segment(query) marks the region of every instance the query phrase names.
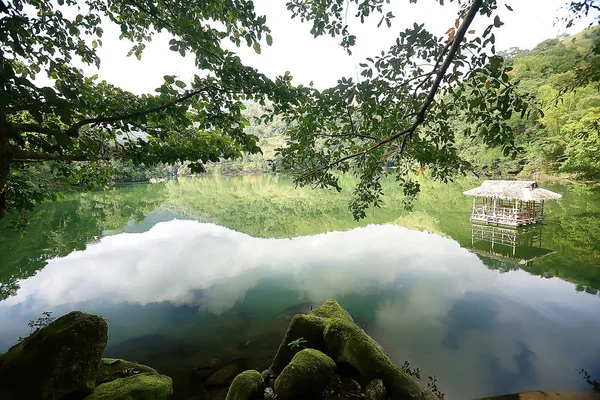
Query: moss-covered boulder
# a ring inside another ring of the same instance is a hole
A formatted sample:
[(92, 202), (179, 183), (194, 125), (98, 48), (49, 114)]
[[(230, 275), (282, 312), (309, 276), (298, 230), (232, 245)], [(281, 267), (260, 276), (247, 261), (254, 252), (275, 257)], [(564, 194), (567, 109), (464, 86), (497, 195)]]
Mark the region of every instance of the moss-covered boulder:
[(169, 398), (172, 392), (172, 382), (171, 378), (167, 376), (148, 373), (138, 374), (114, 380), (97, 386), (92, 393), (82, 400), (165, 400)]
[[(329, 299), (321, 306), (314, 309), (308, 314), (299, 314), (293, 318), (271, 366), (273, 372), (278, 373), (284, 370), (294, 355), (303, 347), (319, 350), (332, 358), (337, 364), (340, 370), (352, 370), (352, 377), (359, 379), (364, 386), (374, 379), (381, 379), (391, 398), (399, 398), (413, 400), (437, 400), (436, 396), (421, 382), (403, 372), (390, 361), (382, 347), (355, 324), (350, 314), (346, 311), (334, 300)], [(297, 342), (300, 346), (290, 344), (303, 338), (302, 343)]]
[(141, 373), (146, 373), (152, 375), (158, 375), (157, 371), (151, 367), (133, 362), (120, 359), (102, 358), (100, 362), (97, 379), (96, 380), (96, 385), (112, 381), (116, 379), (122, 378)]
[(264, 380), (261, 374), (255, 370), (247, 370), (236, 376), (231, 385), (227, 394), (226, 400), (258, 400), (263, 398)]
[(393, 364), (378, 344), (360, 328), (353, 323), (340, 319), (331, 319), (324, 332), (324, 338), (329, 353), (337, 363), (348, 363), (358, 372), (363, 383), (367, 383), (374, 379), (381, 379), (389, 391), (392, 398), (416, 400), (438, 400), (436, 396), (424, 385), (419, 381), (403, 372)]
[(67, 397), (82, 397), (91, 392), (96, 385), (99, 363), (107, 341), (107, 325), (102, 317), (77, 311), (62, 316), (46, 327), (39, 330), (13, 347), (5, 354), (0, 357), (0, 399), (30, 399), (52, 400)]
[[(326, 352), (326, 347), (323, 336), (324, 330), (330, 318), (337, 318), (354, 323), (349, 313), (345, 310), (334, 300), (329, 299), (323, 305), (316, 308), (308, 314), (298, 314), (292, 320), (270, 368), (276, 374), (280, 373), (299, 350), (306, 347)], [(290, 346), (291, 343), (300, 339), (304, 340), (300, 346)]]
[(290, 362), (283, 370), (275, 381), (274, 390), (280, 400), (289, 400), (319, 398), (333, 376), (335, 368), (335, 362), (329, 357), (320, 351), (313, 349), (304, 349), (296, 354)]

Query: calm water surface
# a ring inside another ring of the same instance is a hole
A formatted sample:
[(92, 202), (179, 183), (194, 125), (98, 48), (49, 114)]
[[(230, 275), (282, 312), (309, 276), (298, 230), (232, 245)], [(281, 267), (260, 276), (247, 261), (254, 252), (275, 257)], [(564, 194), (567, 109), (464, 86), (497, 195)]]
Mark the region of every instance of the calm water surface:
[[(109, 319), (109, 342), (104, 355), (133, 359), (151, 365), (174, 378), (177, 397), (187, 399), (200, 389), (191, 374), (195, 366), (215, 357), (225, 360), (241, 357), (248, 367), (263, 369), (269, 365), (292, 315), (335, 297), (386, 350), (398, 365), (407, 359), (426, 376), (434, 373), (447, 399), (459, 399), (537, 389), (591, 390), (576, 370), (583, 368), (600, 380), (600, 191), (597, 187), (550, 183), (542, 185), (565, 195), (562, 200), (547, 205), (548, 220), (542, 225), (515, 233), (503, 231), (481, 232), (469, 224), (470, 202), (461, 192), (480, 183), (476, 181), (462, 181), (447, 187), (423, 180), (423, 193), (413, 213), (402, 210), (401, 193), (389, 183), (384, 206), (360, 222), (353, 221), (347, 210), (348, 194), (292, 189), (288, 178), (275, 176), (192, 179), (144, 185), (122, 186), (109, 191), (68, 196), (65, 200), (38, 207), (25, 237), (9, 231), (0, 231), (0, 353), (30, 332), (27, 323), (49, 310), (57, 316), (75, 309), (101, 314)], [(514, 240), (515, 246), (498, 244), (503, 240)]]

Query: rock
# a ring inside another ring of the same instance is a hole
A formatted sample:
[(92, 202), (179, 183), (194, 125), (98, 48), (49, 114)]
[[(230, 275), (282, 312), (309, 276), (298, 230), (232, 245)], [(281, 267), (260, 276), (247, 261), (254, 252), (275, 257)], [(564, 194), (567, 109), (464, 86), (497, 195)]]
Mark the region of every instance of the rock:
[(438, 400), (436, 396), (424, 385), (419, 381), (403, 372), (391, 362), (385, 353), (378, 344), (356, 325), (346, 320), (332, 318), (324, 331), (324, 338), (329, 353), (337, 363), (348, 363), (359, 373), (361, 380), (365, 383), (377, 378), (381, 379), (389, 390), (392, 398), (400, 398), (409, 400)]
[[(325, 345), (323, 337), (323, 332), (327, 323), (323, 318), (313, 315), (298, 314), (292, 319), (285, 336), (279, 347), (278, 351), (270, 368), (276, 374), (280, 373), (291, 360), (297, 352), (306, 347), (325, 351)], [(289, 346), (290, 343), (299, 339), (307, 341), (300, 347), (293, 347)]]
[(147, 373), (142, 373), (128, 377), (114, 380), (97, 386), (91, 394), (82, 400), (165, 400), (172, 394), (172, 381), (170, 377), (166, 376)]
[(344, 320), (350, 322), (354, 322), (350, 314), (346, 310), (342, 308), (338, 302), (332, 299), (329, 299), (320, 306), (311, 311), (309, 314), (325, 318), (336, 318)]
[(382, 380), (378, 379), (373, 379), (367, 386), (365, 390), (365, 400), (385, 400), (388, 398), (386, 389), (384, 384)]
[(210, 375), (205, 382), (205, 387), (218, 386), (224, 386), (228, 384), (239, 372), (240, 368), (237, 364), (229, 364)]
[(223, 367), (223, 363), (218, 359), (213, 359), (205, 363), (198, 365), (194, 371), (193, 375), (195, 379), (200, 381), (204, 381), (216, 371)]
[(96, 381), (96, 385), (112, 381), (121, 378), (142, 373), (147, 373), (151, 375), (158, 375), (157, 371), (151, 367), (120, 359), (102, 358), (100, 364)]
[(82, 397), (90, 393), (95, 388), (100, 359), (106, 345), (108, 328), (104, 319), (95, 315), (75, 311), (61, 317), (46, 327), (42, 328), (13, 347), (5, 354), (0, 357), (0, 399), (30, 399), (52, 400), (67, 397)]
[(383, 348), (355, 324), (351, 316), (334, 300), (330, 299), (309, 313), (297, 315), (293, 318), (270, 368), (276, 374), (281, 372), (300, 349), (295, 346), (290, 347), (289, 344), (300, 339), (304, 339), (303, 347), (319, 350), (332, 358), (340, 370), (352, 370), (351, 376), (359, 380), (364, 386), (374, 379), (382, 379), (390, 397), (412, 400), (437, 400), (436, 396), (426, 386), (416, 379), (404, 373), (389, 360)]
[(231, 385), (227, 394), (226, 400), (260, 400), (263, 396), (264, 382), (263, 378), (259, 372), (255, 370), (247, 370), (236, 376)]
[(334, 373), (335, 367), (335, 363), (331, 358), (319, 351), (314, 349), (304, 349), (297, 353), (286, 367), (282, 371), (275, 381), (274, 390), (280, 400), (290, 400), (320, 398), (321, 394), (329, 382)]

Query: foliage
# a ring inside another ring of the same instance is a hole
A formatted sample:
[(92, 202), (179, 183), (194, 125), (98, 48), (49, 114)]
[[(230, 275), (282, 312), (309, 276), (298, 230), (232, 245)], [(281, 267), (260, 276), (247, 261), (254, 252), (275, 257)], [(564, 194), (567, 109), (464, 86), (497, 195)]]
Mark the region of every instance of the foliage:
[(298, 350), (304, 348), (305, 348), (305, 344), (308, 342), (302, 337), (299, 338), (287, 344), (292, 350)]
[[(227, 39), (237, 46), (248, 45), (260, 53), (261, 42), (272, 43), (265, 17), (256, 15), (252, 2), (243, 0), (229, 6), (217, 1), (202, 1), (168, 4), (145, 0), (141, 1), (122, 0), (114, 1), (60, 0), (56, 3), (50, 0), (19, 0), (1, 4), (0, 39), (0, 219), (8, 212), (24, 213), (46, 198), (54, 199), (54, 194), (22, 178), (32, 162), (55, 161), (62, 165), (75, 162), (75, 170), (111, 168), (107, 160), (117, 158), (148, 166), (187, 162), (192, 172), (202, 172), (206, 162), (238, 157), (245, 153), (258, 153), (257, 138), (244, 132), (247, 121), (241, 115), (244, 100), (264, 101), (268, 97), (276, 107), (285, 108), (295, 102), (296, 92), (290, 85), (290, 76), (270, 80), (252, 68), (245, 66), (234, 53), (224, 48)], [(193, 56), (199, 72), (189, 83), (177, 80), (174, 75), (165, 75), (163, 84), (152, 94), (136, 95), (87, 74), (76, 65), (100, 66), (97, 48), (101, 46), (106, 23), (116, 25), (121, 31), (120, 39), (132, 41), (130, 54), (140, 59), (147, 43), (160, 31), (171, 35), (170, 50)], [(111, 173), (90, 174), (89, 185), (105, 186)], [(49, 86), (40, 86), (38, 76), (50, 82)], [(57, 176), (58, 181), (67, 179), (69, 175), (61, 172)]]
[[(513, 116), (509, 122), (515, 137), (515, 143), (523, 150), (513, 159), (504, 157), (501, 148), (488, 146), (479, 138), (470, 138), (457, 134), (457, 145), (460, 156), (469, 162), (474, 168), (489, 176), (512, 174), (532, 175), (538, 173), (553, 174), (568, 173), (581, 178), (593, 179), (600, 176), (599, 160), (596, 155), (600, 149), (599, 129), (600, 119), (600, 96), (597, 89), (600, 79), (588, 80), (578, 76), (581, 65), (594, 55), (594, 46), (600, 42), (600, 29), (583, 30), (580, 34), (563, 40), (553, 39), (544, 41), (531, 51), (513, 49), (506, 54), (506, 62), (514, 68), (509, 75), (519, 91), (534, 98), (542, 105), (541, 112), (533, 113), (527, 121)], [(460, 116), (453, 122), (458, 132), (464, 129), (465, 123)]]
[[(30, 335), (34, 334), (34, 333), (43, 328), (51, 324), (56, 318), (51, 316), (52, 312), (44, 311), (41, 317), (36, 320), (31, 320), (28, 324), (30, 331)], [(22, 341), (26, 338), (22, 337), (19, 337), (19, 341)]]
[[(467, 124), (465, 134), (469, 137), (478, 137), (487, 145), (501, 146), (503, 154), (515, 156), (518, 151), (509, 121), (514, 113), (526, 116), (531, 108), (527, 95), (517, 91), (508, 74), (511, 70), (495, 52), (495, 30), (503, 25), (497, 13), (498, 1), (459, 2), (460, 10), (456, 21), (443, 36), (436, 36), (417, 23), (400, 33), (396, 42), (388, 51), (367, 59), (361, 66), (360, 82), (347, 77), (340, 79), (337, 86), (321, 92), (314, 90), (309, 92), (308, 99), (284, 115), (290, 127), (287, 147), (280, 149), (282, 170), (296, 173), (295, 184), (341, 189), (338, 172), (355, 174), (358, 180), (350, 206), (355, 218), (363, 218), (368, 207), (381, 205), (382, 188), (381, 179), (387, 175), (393, 175), (403, 188), (408, 208), (419, 191), (419, 184), (413, 177), (425, 171), (438, 181), (447, 182), (456, 174), (467, 174), (471, 165), (458, 155), (451, 118), (459, 113)], [(297, 0), (287, 6), (304, 20), (314, 20), (312, 33), (317, 36), (327, 33), (333, 36), (342, 35), (342, 46), (350, 50), (355, 40), (343, 25), (345, 6), (333, 1), (315, 3)], [(362, 21), (373, 13), (381, 15), (389, 26), (393, 14), (385, 12), (382, 2), (373, 0), (360, 3), (358, 15)], [(478, 16), (492, 18), (491, 24), (479, 35), (469, 27)], [(383, 168), (390, 164), (396, 166), (394, 170)]]
[(580, 369), (582, 370), (578, 370), (578, 372), (583, 378), (589, 384), (593, 387), (594, 392), (600, 392), (600, 382), (599, 382), (595, 379), (593, 379), (585, 369)]
[[(445, 396), (443, 392), (441, 392), (437, 385), (437, 379), (434, 374), (433, 376), (428, 376), (428, 381), (426, 385), (440, 400), (444, 400)], [(400, 368), (403, 372), (419, 380), (421, 379), (420, 370), (418, 367), (411, 367), (409, 361), (405, 360), (403, 364)]]

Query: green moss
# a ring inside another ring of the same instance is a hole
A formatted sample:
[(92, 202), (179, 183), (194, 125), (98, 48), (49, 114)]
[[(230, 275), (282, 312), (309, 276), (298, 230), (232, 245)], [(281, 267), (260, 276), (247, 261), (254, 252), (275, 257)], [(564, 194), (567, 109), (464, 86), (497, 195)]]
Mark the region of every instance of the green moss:
[(298, 314), (292, 320), (270, 368), (276, 374), (280, 373), (300, 349), (290, 347), (289, 343), (298, 339), (302, 338), (307, 341), (303, 345), (308, 348), (312, 348), (325, 351), (325, 343), (323, 337), (323, 332), (327, 323), (325, 319), (315, 315), (309, 314)]
[(258, 400), (263, 397), (264, 381), (262, 376), (257, 370), (249, 370), (241, 373), (234, 379), (227, 394), (226, 400)]
[(359, 372), (361, 379), (365, 384), (374, 379), (380, 378), (389, 390), (393, 398), (428, 400), (438, 400), (436, 396), (419, 381), (403, 372), (393, 364), (379, 345), (359, 327), (352, 323), (338, 319), (332, 319), (324, 331), (324, 338), (328, 349), (333, 356), (337, 363), (344, 362), (350, 364)]
[(166, 400), (172, 392), (172, 382), (171, 378), (163, 375), (156, 375), (145, 373), (114, 380), (97, 386), (91, 394), (82, 400)]
[(133, 374), (137, 371), (139, 373), (147, 373), (153, 375), (158, 375), (157, 371), (151, 367), (124, 360), (120, 359), (102, 358), (99, 366), (98, 375), (96, 381), (96, 386), (119, 378), (123, 378)]
[(341, 307), (337, 300), (329, 299), (320, 306), (311, 311), (309, 314), (325, 318), (338, 318), (350, 322), (354, 322), (352, 318), (348, 312)]
[(0, 388), (8, 388), (0, 393), (4, 397), (35, 398), (45, 400), (52, 400), (70, 396), (83, 396), (91, 392), (95, 386), (99, 363), (107, 341), (107, 324), (102, 317), (76, 311), (63, 316), (46, 327), (39, 330), (12, 348), (5, 354), (0, 357)]
[(314, 398), (320, 398), (320, 395), (326, 387), (334, 373), (335, 367), (335, 362), (329, 357), (320, 351), (313, 349), (304, 349), (296, 354), (291, 361), (284, 369), (275, 381), (274, 388), (275, 392), (280, 400), (290, 400)]

